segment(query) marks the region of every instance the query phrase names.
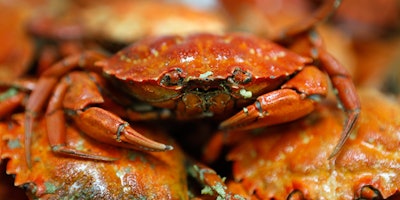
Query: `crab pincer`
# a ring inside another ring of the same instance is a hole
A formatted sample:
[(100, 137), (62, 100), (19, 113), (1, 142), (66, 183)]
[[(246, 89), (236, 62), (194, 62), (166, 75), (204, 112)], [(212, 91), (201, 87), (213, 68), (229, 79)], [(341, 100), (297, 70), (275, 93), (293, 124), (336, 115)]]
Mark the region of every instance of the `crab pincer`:
[[(71, 148), (66, 145), (66, 130), (65, 109), (69, 110), (78, 125), (81, 128), (94, 138), (98, 138), (101, 141), (111, 143), (120, 146), (131, 147), (135, 145), (142, 149), (157, 151), (161, 151), (172, 150), (171, 146), (155, 142), (141, 135), (131, 128), (127, 123), (117, 116), (100, 108), (97, 109), (90, 106), (104, 102), (104, 100), (99, 92), (96, 84), (88, 76), (74, 79), (75, 76), (71, 71), (76, 68), (85, 68), (88, 70), (98, 70), (93, 63), (105, 57), (104, 55), (96, 52), (87, 52), (82, 54), (70, 56), (55, 64), (43, 73), (39, 79), (29, 98), (26, 106), (25, 125), (25, 155), (28, 167), (32, 165), (30, 152), (32, 132), (35, 119), (46, 103), (48, 98), (46, 115), (47, 129), (50, 144), (54, 152), (82, 158), (107, 161), (115, 160), (116, 159), (80, 151), (76, 149)], [(74, 86), (83, 86), (77, 91), (71, 88)], [(81, 93), (73, 98), (64, 99), (67, 96), (75, 95)], [(73, 104), (71, 110), (64, 106), (69, 104)], [(90, 83), (94, 84), (94, 87), (86, 86)]]

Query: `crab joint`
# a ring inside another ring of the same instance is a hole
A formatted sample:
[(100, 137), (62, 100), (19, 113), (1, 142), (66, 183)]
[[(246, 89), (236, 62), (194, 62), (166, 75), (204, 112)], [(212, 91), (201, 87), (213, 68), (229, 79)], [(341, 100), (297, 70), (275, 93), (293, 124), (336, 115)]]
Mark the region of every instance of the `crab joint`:
[(124, 123), (119, 124), (116, 135), (116, 141), (118, 142), (122, 142), (120, 136), (121, 138), (121, 133), (124, 129), (126, 127), (130, 125), (126, 122)]

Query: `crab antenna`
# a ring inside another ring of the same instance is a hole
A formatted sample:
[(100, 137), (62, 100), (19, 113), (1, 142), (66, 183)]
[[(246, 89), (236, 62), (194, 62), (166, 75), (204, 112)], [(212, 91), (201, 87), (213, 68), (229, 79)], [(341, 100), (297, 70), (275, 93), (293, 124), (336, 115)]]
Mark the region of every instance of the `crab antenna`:
[(284, 30), (277, 36), (278, 40), (285, 40), (285, 39), (305, 32), (311, 29), (316, 25), (330, 18), (341, 4), (342, 0), (325, 0), (325, 1), (322, 6), (314, 12), (311, 16), (311, 17), (305, 19), (299, 23), (289, 27), (285, 30)]

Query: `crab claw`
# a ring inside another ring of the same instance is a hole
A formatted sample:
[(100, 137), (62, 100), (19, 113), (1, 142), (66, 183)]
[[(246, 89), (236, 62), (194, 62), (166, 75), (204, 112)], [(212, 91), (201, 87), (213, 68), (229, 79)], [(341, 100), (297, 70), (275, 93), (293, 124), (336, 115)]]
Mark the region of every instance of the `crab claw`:
[(138, 148), (148, 151), (165, 151), (172, 150), (173, 146), (160, 143), (154, 141), (145, 137), (130, 127), (128, 123), (124, 123), (119, 125), (117, 132), (117, 142), (125, 142), (131, 144), (137, 145), (137, 149)]
[(227, 130), (248, 130), (263, 127), (265, 126), (278, 124), (295, 120), (308, 114), (314, 109), (314, 101), (309, 98), (304, 98), (297, 92), (291, 89), (280, 89), (263, 95), (257, 98), (254, 104), (248, 106), (238, 113), (220, 124), (220, 129)]
[(166, 151), (174, 149), (172, 146), (160, 143), (147, 138), (142, 135), (129, 126), (129, 124), (117, 116), (103, 109), (96, 107), (91, 107), (91, 108), (78, 112), (78, 115), (73, 118), (80, 130), (81, 130), (95, 139), (102, 142), (114, 145), (128, 148), (137, 149), (148, 151)]

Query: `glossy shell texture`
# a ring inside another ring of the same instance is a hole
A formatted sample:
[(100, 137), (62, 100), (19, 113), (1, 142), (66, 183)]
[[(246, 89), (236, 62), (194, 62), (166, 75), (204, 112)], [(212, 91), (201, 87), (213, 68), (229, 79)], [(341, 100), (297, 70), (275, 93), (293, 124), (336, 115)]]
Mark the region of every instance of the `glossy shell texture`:
[[(0, 146), (1, 159), (10, 159), (7, 163), (7, 174), (15, 174), (15, 185), (26, 188), (28, 196), (32, 199), (132, 199), (187, 199), (187, 191), (186, 172), (184, 164), (185, 158), (179, 146), (174, 144), (175, 150), (166, 152), (152, 152), (148, 153), (120, 148), (97, 142), (81, 133), (73, 126), (67, 127), (67, 144), (74, 148), (100, 155), (116, 158), (114, 162), (105, 162), (74, 158), (54, 153), (50, 148), (45, 127), (45, 121), (42, 117), (38, 122), (34, 131), (32, 150), (33, 163), (31, 168), (27, 167), (25, 159), (24, 136), (23, 115), (15, 114), (12, 121), (5, 122), (0, 124), (1, 141)], [(149, 129), (139, 125), (134, 127), (145, 135), (170, 143), (173, 142), (159, 129)]]
[(119, 79), (137, 82), (156, 81), (165, 73), (174, 70), (177, 68), (183, 69), (181, 74), (187, 81), (207, 78), (208, 80), (220, 79), (225, 79), (231, 75), (236, 68), (240, 68), (244, 71), (250, 72), (254, 78), (269, 79), (273, 79), (280, 76), (287, 76), (302, 68), (309, 60), (285, 49), (270, 41), (246, 34), (231, 33), (224, 35), (202, 34), (194, 34), (186, 37), (180, 36), (168, 36), (144, 39), (124, 49), (106, 61), (99, 63), (107, 74), (113, 75)]

